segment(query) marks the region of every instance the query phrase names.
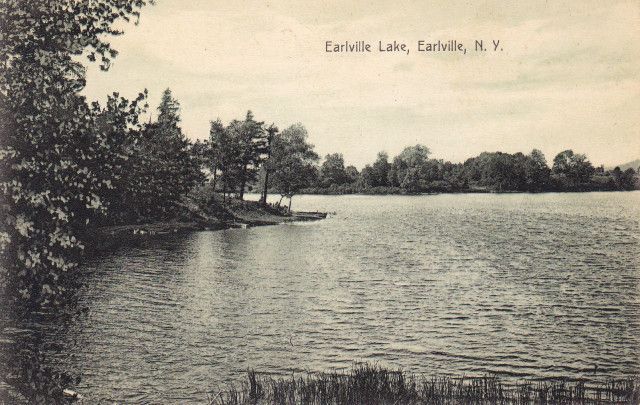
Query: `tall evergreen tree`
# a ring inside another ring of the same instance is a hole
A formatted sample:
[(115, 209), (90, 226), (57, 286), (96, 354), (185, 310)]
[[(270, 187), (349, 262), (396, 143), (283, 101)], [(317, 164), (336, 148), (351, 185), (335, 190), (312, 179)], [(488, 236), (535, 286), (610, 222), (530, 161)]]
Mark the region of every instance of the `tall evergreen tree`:
[(164, 93), (158, 108), (159, 113), (157, 122), (147, 124), (142, 131), (139, 151), (140, 162), (136, 175), (140, 178), (145, 179), (145, 184), (141, 185), (136, 199), (138, 203), (135, 207), (137, 216), (139, 221), (145, 221), (171, 218), (179, 211), (182, 199), (198, 184), (204, 180), (204, 175), (201, 169), (201, 162), (197, 154), (193, 152), (191, 143), (184, 135), (178, 125), (180, 121), (178, 100), (174, 99), (168, 88)]
[(239, 146), (240, 153), (239, 158), (240, 171), (239, 176), (239, 191), (238, 196), (241, 201), (243, 199), (247, 184), (256, 180), (260, 165), (266, 157), (267, 149), (267, 132), (264, 128), (264, 123), (255, 120), (252, 112), (248, 111), (244, 121), (233, 122), (230, 126), (231, 135), (236, 138)]
[(264, 174), (264, 179), (263, 188), (260, 200), (263, 204), (267, 203), (269, 183), (269, 174), (270, 174), (268, 165), (266, 163), (270, 159), (271, 155), (271, 151), (272, 143), (276, 134), (280, 131), (278, 129), (275, 125), (271, 124), (267, 129), (266, 158), (264, 166), (263, 164)]

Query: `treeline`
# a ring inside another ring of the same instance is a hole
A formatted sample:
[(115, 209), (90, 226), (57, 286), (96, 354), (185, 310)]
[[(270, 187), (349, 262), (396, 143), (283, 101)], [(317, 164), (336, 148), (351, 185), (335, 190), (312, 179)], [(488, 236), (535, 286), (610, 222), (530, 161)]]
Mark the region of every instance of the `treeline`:
[(317, 171), (314, 183), (300, 192), (314, 194), (342, 194), (355, 193), (378, 194), (406, 194), (444, 192), (493, 192), (596, 191), (631, 190), (639, 188), (637, 172), (632, 168), (622, 171), (617, 167), (607, 172), (602, 166), (595, 168), (584, 154), (577, 154), (570, 150), (566, 150), (556, 155), (550, 168), (543, 153), (535, 149), (527, 155), (521, 153), (485, 152), (462, 163), (453, 163), (439, 159), (430, 158), (430, 150), (422, 144), (405, 148), (399, 155), (390, 160), (387, 153), (380, 151), (376, 160), (359, 171), (353, 166), (345, 166), (342, 154), (328, 154)]

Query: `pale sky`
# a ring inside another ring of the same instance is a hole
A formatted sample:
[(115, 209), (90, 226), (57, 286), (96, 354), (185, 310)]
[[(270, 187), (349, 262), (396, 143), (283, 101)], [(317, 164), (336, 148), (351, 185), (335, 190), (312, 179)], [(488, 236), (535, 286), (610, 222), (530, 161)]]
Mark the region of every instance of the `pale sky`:
[[(157, 0), (157, 5), (143, 8), (139, 25), (124, 25), (125, 35), (110, 40), (119, 53), (108, 73), (89, 68), (85, 94), (91, 99), (102, 100), (114, 90), (131, 99), (146, 87), (150, 93), (150, 110), (154, 115), (162, 90), (169, 87), (181, 104), (182, 128), (190, 139), (208, 138), (209, 120), (243, 118), (249, 108), (257, 119), (284, 128), (296, 122), (304, 123), (319, 154), (342, 152), (347, 163), (361, 167), (374, 160), (378, 151), (386, 150), (392, 157), (406, 146), (421, 143), (431, 148), (434, 157), (458, 162), (485, 151), (528, 152), (533, 148), (542, 149), (550, 163), (557, 152), (570, 148), (587, 155), (594, 164), (614, 165), (640, 158), (640, 1), (506, 1), (502, 2), (442, 1), (327, 1), (305, 2), (281, 1), (251, 1)], [(410, 54), (344, 54), (324, 52), (327, 39), (336, 42), (365, 40), (377, 51), (378, 40), (405, 42)], [(465, 45), (468, 53), (417, 53), (417, 41), (457, 40)], [(474, 40), (485, 40), (488, 52), (473, 52)], [(493, 39), (500, 41), (501, 52), (491, 52)]]

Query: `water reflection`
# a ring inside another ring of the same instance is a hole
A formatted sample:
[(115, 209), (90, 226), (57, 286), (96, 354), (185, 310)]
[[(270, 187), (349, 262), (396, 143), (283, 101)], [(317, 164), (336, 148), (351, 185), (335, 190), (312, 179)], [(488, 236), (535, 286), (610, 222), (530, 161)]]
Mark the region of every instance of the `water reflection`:
[(8, 319), (6, 312), (3, 316), (2, 329), (2, 339), (0, 343), (0, 363), (2, 363), (0, 389), (0, 402), (10, 404), (16, 403), (33, 404), (58, 404), (67, 403), (68, 398), (63, 397), (63, 390), (79, 385), (81, 379), (80, 374), (76, 371), (59, 366), (68, 354), (64, 352), (62, 344), (48, 340), (47, 335), (64, 336), (65, 327), (73, 320), (71, 316), (53, 316), (49, 314), (32, 314), (26, 319), (19, 321)]

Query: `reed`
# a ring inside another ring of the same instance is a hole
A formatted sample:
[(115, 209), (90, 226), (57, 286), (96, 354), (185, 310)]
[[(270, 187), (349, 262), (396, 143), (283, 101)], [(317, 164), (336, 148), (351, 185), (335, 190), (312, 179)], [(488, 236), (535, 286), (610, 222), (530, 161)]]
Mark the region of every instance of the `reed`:
[(347, 373), (334, 372), (275, 378), (249, 370), (246, 378), (239, 386), (229, 385), (223, 390), (210, 394), (210, 405), (270, 404), (286, 405), (301, 404), (349, 404), (439, 404), (443, 405), (456, 404), (602, 404), (640, 404), (640, 380), (636, 377), (599, 383), (587, 383), (583, 381), (525, 381), (510, 383), (494, 376), (480, 377), (430, 377), (408, 373), (401, 370), (391, 370), (374, 364), (357, 364)]

